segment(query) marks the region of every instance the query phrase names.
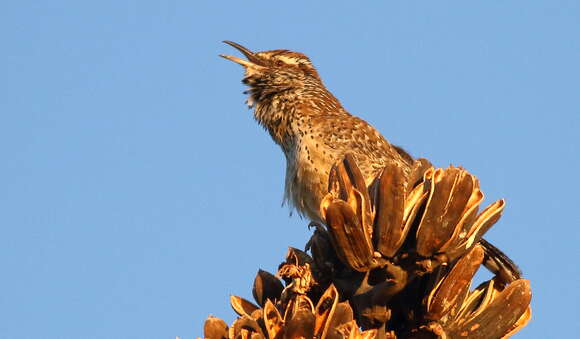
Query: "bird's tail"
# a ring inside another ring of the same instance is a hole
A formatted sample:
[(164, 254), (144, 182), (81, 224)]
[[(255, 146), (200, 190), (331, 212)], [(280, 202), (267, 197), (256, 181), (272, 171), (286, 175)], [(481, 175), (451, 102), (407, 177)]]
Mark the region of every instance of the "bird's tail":
[(506, 284), (514, 281), (522, 277), (522, 272), (514, 262), (504, 253), (499, 249), (484, 239), (482, 238), (480, 242), (484, 249), (484, 266), (488, 269), (502, 280)]

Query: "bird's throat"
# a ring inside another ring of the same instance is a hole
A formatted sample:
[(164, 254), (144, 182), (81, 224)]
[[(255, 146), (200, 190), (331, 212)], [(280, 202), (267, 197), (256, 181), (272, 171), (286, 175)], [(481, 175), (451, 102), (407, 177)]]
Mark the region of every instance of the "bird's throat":
[[(275, 142), (282, 147), (285, 152), (291, 143), (292, 144), (295, 138), (293, 131), (290, 124), (295, 117), (296, 110), (297, 108), (295, 104), (291, 104), (286, 100), (276, 95), (253, 102), (254, 104), (254, 117), (259, 124), (267, 130)], [(250, 98), (247, 100), (256, 100), (255, 96), (254, 98)]]

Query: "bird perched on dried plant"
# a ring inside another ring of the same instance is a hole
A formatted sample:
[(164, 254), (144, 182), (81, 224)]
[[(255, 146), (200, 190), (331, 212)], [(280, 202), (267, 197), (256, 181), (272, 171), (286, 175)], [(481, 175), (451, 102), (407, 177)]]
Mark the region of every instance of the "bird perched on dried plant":
[[(285, 200), (301, 214), (316, 222), (324, 222), (320, 210), (320, 203), (328, 191), (328, 181), (331, 168), (348, 153), (352, 155), (361, 172), (368, 187), (386, 165), (394, 165), (400, 167), (404, 173), (410, 173), (414, 159), (401, 148), (390, 144), (378, 131), (365, 121), (347, 112), (340, 103), (324, 85), (318, 73), (307, 56), (301, 53), (281, 49), (259, 52), (253, 52), (245, 47), (230, 41), (223, 41), (241, 52), (247, 59), (224, 55), (219, 55), (245, 67), (245, 75), (242, 82), (249, 86), (247, 103), (250, 108), (254, 108), (254, 117), (270, 134), (273, 139), (282, 149), (286, 158)], [(519, 278), (521, 273), (515, 264), (502, 252), (483, 239), (480, 240), (487, 252), (486, 266), (492, 271), (515, 272), (511, 280)]]
[[(303, 54), (286, 50), (253, 52), (235, 42), (225, 41), (243, 54), (247, 59), (221, 55), (245, 68), (243, 83), (249, 86), (247, 104), (254, 109), (254, 116), (282, 149), (287, 161), (284, 198), (301, 214), (327, 227), (317, 227), (306, 247), (312, 255), (292, 248), (286, 260), (277, 273), (288, 284), (284, 288), (277, 278), (259, 272), (252, 292), (260, 307), (240, 298), (232, 298), (232, 306), (240, 316), (229, 329), (223, 321), (211, 317), (204, 328), (207, 338), (273, 338), (288, 337), (317, 338), (453, 338), (459, 337), (500, 338), (509, 336), (525, 326), (531, 317), (529, 281), (521, 279), (517, 266), (502, 252), (480, 237), (499, 219), (505, 204), (501, 199), (478, 213), (483, 196), (476, 178), (461, 168), (435, 169), (424, 159), (415, 160), (400, 148), (392, 145), (376, 130), (363, 120), (348, 113), (326, 88), (309, 59)], [(493, 279), (470, 291), (472, 277), (482, 263), (495, 274)]]
[(249, 86), (247, 103), (249, 107), (254, 108), (254, 117), (270, 134), (274, 141), (282, 148), (287, 161), (285, 183), (285, 200), (299, 212), (314, 221), (322, 221), (319, 210), (320, 202), (328, 191), (328, 179), (331, 167), (348, 152), (353, 155), (364, 176), (367, 186), (387, 163), (398, 165), (408, 172), (413, 159), (401, 149), (392, 145), (374, 128), (370, 124), (346, 111), (340, 103), (324, 85), (312, 63), (304, 54), (287, 50), (274, 50), (259, 52), (254, 52), (234, 42), (224, 41), (244, 54), (247, 60), (232, 56), (220, 55), (225, 58), (241, 65), (245, 68), (245, 76), (242, 82)]

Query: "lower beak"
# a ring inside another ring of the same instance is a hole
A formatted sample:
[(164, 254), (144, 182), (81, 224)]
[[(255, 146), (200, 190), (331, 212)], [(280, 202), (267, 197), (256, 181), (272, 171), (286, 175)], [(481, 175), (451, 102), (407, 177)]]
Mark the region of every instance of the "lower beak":
[(220, 54), (220, 56), (224, 58), (239, 64), (247, 68), (249, 67), (256, 68), (263, 67), (263, 64), (259, 57), (258, 57), (251, 51), (243, 46), (231, 41), (224, 41), (224, 43), (228, 44), (240, 51), (248, 60), (245, 60), (237, 57)]
[(239, 64), (247, 68), (257, 66), (253, 63), (248, 61), (237, 57), (220, 54), (219, 56)]

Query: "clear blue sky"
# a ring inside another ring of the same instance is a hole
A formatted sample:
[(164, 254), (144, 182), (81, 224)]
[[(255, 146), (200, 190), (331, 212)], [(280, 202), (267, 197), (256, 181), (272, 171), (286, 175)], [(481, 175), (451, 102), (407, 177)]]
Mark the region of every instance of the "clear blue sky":
[(462, 165), (480, 178), (488, 203), (505, 196), (508, 208), (487, 237), (518, 262), (533, 287), (533, 320), (518, 338), (560, 338), (579, 331), (578, 310), (580, 277), (579, 260), (580, 223), (577, 174), (580, 170), (580, 2), (576, 1), (408, 1), (372, 3), (300, 1), (286, 2), (116, 1), (17, 1), (0, 4), (0, 310), (0, 338), (192, 338), (202, 334), (203, 320), (210, 313), (230, 321), (235, 317), (227, 302), (230, 294), (251, 298), (251, 284), (258, 267), (274, 272), (289, 246), (302, 247), (311, 234), (303, 221), (281, 207), (285, 158), (266, 134), (253, 120), (244, 103), (241, 67), (216, 56), (220, 53), (236, 53), (221, 40), (233, 40), (255, 50), (286, 48), (309, 54), (326, 83), (348, 110), (374, 124), (389, 140), (441, 166)]

